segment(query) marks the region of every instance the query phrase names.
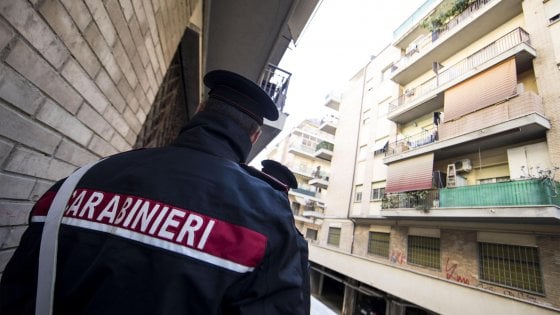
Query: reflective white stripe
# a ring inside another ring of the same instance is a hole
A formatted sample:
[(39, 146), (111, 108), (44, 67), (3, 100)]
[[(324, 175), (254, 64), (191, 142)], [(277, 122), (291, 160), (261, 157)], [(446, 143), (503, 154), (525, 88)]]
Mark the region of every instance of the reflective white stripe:
[(104, 232), (116, 235), (143, 243), (161, 248), (212, 264), (232, 271), (241, 273), (254, 271), (254, 267), (246, 266), (190, 248), (157, 238), (146, 235), (122, 228), (106, 224), (75, 218), (64, 217), (61, 222), (65, 224)]
[(46, 216), (34, 216), (31, 218), (31, 222), (45, 222), (46, 220)]
[(54, 290), (56, 277), (57, 254), (58, 238), (59, 228), (65, 207), (74, 189), (81, 178), (90, 168), (99, 161), (95, 161), (78, 169), (67, 178), (62, 184), (54, 198), (51, 204), (43, 226), (38, 261), (38, 270), (35, 315), (50, 315), (53, 311)]

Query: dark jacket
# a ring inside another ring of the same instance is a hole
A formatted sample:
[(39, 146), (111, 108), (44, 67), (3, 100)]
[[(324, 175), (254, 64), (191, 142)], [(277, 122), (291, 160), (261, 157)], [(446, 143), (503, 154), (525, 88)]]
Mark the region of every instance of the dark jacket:
[[(59, 314), (308, 314), (309, 294), (302, 294), (307, 270), (302, 270), (301, 244), (285, 193), (273, 189), (266, 183), (248, 174), (239, 164), (244, 161), (251, 147), (248, 137), (232, 122), (215, 123), (217, 113), (203, 112), (193, 118), (172, 146), (132, 151), (116, 155), (101, 162), (84, 175), (68, 204), (60, 230), (54, 311)], [(43, 195), (32, 210), (29, 227), (13, 257), (5, 269), (0, 286), (0, 314), (32, 314), (34, 310), (38, 256), (41, 232), (45, 216), (60, 182)]]

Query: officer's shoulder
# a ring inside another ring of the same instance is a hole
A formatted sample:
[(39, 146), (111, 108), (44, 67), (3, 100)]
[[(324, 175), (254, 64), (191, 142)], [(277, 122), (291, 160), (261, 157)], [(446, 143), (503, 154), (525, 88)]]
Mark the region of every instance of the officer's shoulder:
[(276, 190), (284, 192), (288, 192), (288, 187), (279, 181), (269, 175), (268, 175), (253, 167), (246, 164), (240, 164), (240, 166), (244, 169), (252, 176), (266, 182)]

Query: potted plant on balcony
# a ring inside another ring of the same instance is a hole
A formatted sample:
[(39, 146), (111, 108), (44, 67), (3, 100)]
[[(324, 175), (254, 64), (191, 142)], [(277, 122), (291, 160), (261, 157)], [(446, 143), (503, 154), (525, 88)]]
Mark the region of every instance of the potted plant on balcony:
[(429, 194), (429, 190), (419, 190), (417, 191), (413, 191), (408, 193), (410, 197), (411, 197), (414, 205), (417, 210), (422, 210), (426, 212), (430, 209), (429, 205), (427, 203), (427, 199)]
[(437, 39), (437, 32), (441, 30), (449, 21), (467, 9), (475, 0), (445, 0), (434, 13), (422, 21), (421, 24), (422, 27), (429, 30), (432, 34), (432, 38), (433, 40)]

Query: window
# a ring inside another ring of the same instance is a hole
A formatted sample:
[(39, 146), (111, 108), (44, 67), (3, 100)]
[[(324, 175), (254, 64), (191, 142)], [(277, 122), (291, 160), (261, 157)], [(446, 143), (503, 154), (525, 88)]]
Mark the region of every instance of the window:
[(408, 261), (409, 263), (433, 268), (440, 269), (440, 240), (439, 238), (409, 235), (408, 238)]
[(358, 160), (365, 160), (367, 156), (367, 145), (364, 145), (360, 147), (358, 153)]
[(312, 229), (308, 228), (306, 231), (306, 239), (313, 240), (317, 240), (317, 236), (318, 232), (316, 229)]
[(389, 247), (390, 233), (372, 232), (370, 230), (369, 234), (368, 249), (368, 253), (388, 258), (389, 256)]
[(538, 251), (539, 250), (535, 247), (487, 243), (479, 242), (479, 257), (480, 261), (479, 266), (480, 280), (535, 293), (544, 293)]
[(331, 245), (339, 246), (340, 240), (341, 228), (335, 227), (329, 227), (329, 231), (328, 236), (327, 243)]
[(361, 202), (362, 198), (362, 191), (363, 185), (356, 185), (355, 188), (355, 196), (354, 201), (357, 202)]
[(487, 178), (478, 180), (478, 183), (481, 184), (496, 183), (509, 181), (510, 179), (510, 177), (509, 176), (505, 176), (503, 177)]
[(371, 191), (370, 200), (374, 201), (377, 200), (381, 200), (383, 197), (385, 193), (385, 189), (384, 187), (378, 188), (374, 188), (372, 187)]
[(300, 204), (296, 202), (292, 202), (291, 206), (293, 214), (295, 215), (299, 215), (300, 208)]

